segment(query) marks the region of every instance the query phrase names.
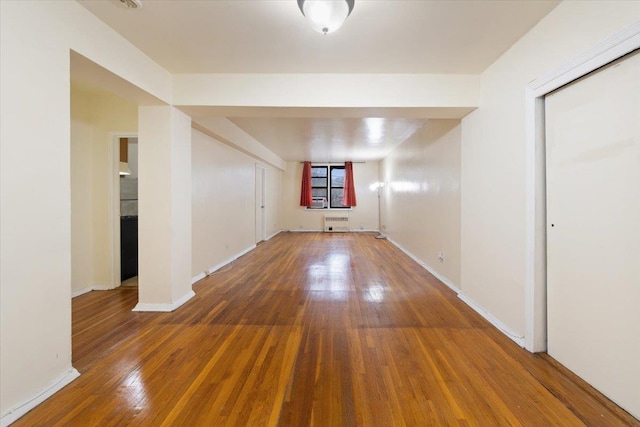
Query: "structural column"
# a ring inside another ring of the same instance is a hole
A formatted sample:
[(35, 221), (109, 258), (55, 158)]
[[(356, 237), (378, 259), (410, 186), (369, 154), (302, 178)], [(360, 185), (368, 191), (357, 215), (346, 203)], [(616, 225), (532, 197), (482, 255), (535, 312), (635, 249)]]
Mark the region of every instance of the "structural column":
[(194, 295), (191, 284), (191, 118), (172, 106), (149, 106), (139, 108), (138, 162), (139, 176), (138, 188), (139, 192), (139, 302), (133, 311), (173, 311)]

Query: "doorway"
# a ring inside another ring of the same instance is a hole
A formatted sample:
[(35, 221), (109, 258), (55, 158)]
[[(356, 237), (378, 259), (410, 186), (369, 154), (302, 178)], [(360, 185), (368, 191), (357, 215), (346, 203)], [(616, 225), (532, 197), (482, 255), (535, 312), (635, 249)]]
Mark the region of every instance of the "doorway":
[[(111, 132), (110, 136), (112, 149), (110, 174), (111, 180), (111, 213), (110, 217), (112, 234), (111, 239), (111, 289), (119, 287), (123, 285), (133, 287), (137, 286), (137, 251), (138, 241), (137, 236), (138, 154), (138, 140), (136, 134), (131, 133)], [(122, 257), (123, 241), (126, 247), (124, 256), (130, 263), (125, 266), (124, 273), (122, 267), (123, 261)], [(132, 269), (136, 273), (131, 275)]]
[(266, 240), (266, 183), (266, 169), (263, 165), (256, 164), (255, 169), (255, 240), (256, 244)]
[(137, 287), (138, 283), (138, 160), (138, 139), (134, 137), (119, 138), (119, 171), (120, 193), (119, 215), (120, 219), (120, 276), (121, 286), (132, 287)]

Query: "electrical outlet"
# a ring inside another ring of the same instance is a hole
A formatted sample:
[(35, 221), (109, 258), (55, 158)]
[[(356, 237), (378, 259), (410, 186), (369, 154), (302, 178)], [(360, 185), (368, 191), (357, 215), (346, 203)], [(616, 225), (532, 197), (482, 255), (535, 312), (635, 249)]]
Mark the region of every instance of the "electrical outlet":
[(440, 262), (440, 263), (444, 263), (445, 261), (445, 257), (443, 252), (439, 252), (438, 254), (438, 258)]
[(364, 226), (361, 222), (360, 226), (360, 230), (363, 230), (364, 228)]
[(229, 245), (227, 244), (225, 244), (225, 249), (229, 249)]

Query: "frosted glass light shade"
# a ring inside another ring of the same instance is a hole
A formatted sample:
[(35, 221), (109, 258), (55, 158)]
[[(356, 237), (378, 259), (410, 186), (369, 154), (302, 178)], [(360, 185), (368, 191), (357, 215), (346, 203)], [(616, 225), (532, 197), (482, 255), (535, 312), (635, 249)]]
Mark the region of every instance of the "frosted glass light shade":
[(298, 4), (303, 14), (313, 29), (321, 33), (327, 34), (335, 31), (340, 28), (353, 9), (355, 0), (298, 0)]

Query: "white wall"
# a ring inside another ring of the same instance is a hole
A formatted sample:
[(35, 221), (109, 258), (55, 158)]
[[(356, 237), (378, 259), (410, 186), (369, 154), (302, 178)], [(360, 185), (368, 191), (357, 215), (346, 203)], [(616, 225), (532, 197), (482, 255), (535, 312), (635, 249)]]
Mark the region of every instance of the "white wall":
[[(192, 131), (192, 276), (197, 277), (205, 271), (231, 260), (239, 254), (255, 246), (255, 165), (257, 160), (197, 130)], [(268, 237), (276, 233), (280, 225), (279, 214), (281, 170), (265, 164), (266, 172), (266, 228)]]
[(72, 250), (71, 263), (72, 267), (71, 286), (74, 293), (90, 287), (114, 287), (116, 277), (112, 277), (113, 248), (112, 187), (112, 173), (110, 161), (113, 150), (113, 143), (110, 132), (118, 132), (136, 134), (138, 117), (137, 107), (123, 99), (105, 92), (88, 89), (72, 84), (71, 91), (71, 246)]
[(67, 381), (75, 375), (71, 365), (71, 244), (70, 133), (70, 54), (71, 48), (92, 59), (158, 97), (169, 100), (171, 84), (170, 75), (75, 1), (0, 1), (0, 122), (0, 204), (1, 208), (0, 275), (0, 416), (5, 417), (11, 410), (24, 404), (44, 390), (55, 387), (58, 380)]
[(213, 116), (201, 117), (194, 120), (194, 127), (201, 131), (210, 135), (213, 135), (229, 144), (238, 150), (257, 158), (264, 162), (280, 169), (284, 169), (285, 165), (284, 161), (269, 149), (250, 135), (236, 125), (230, 120), (224, 117)]
[(282, 187), (283, 171), (277, 168), (266, 165), (266, 186), (265, 190), (266, 194), (265, 205), (265, 220), (266, 238), (268, 239), (272, 237), (283, 229), (282, 210)]
[(91, 196), (92, 192), (92, 132), (91, 99), (89, 95), (81, 92), (72, 86), (71, 97), (71, 146), (70, 151), (71, 173), (71, 289), (73, 293), (92, 287), (94, 281), (92, 273), (93, 258), (92, 253), (92, 239), (93, 229)]
[[(459, 120), (430, 120), (414, 135), (391, 152), (380, 164), (381, 181), (385, 183), (382, 193), (382, 222), (386, 227), (386, 233), (389, 238), (414, 256), (454, 287), (460, 288), (460, 166), (461, 128)], [(444, 254), (444, 263), (438, 259), (439, 252)]]
[(481, 107), (462, 119), (462, 207), (461, 212), (462, 264), (461, 277), (463, 293), (503, 323), (517, 335), (523, 336), (525, 319), (525, 87), (530, 81), (561, 65), (636, 21), (640, 15), (640, 2), (588, 1), (568, 1), (562, 3), (486, 70), (481, 77)]
[[(282, 188), (283, 228), (287, 230), (314, 230), (318, 231), (323, 229), (323, 217), (329, 210), (309, 210), (299, 205), (300, 197), (302, 173), (302, 164), (298, 162), (287, 162), (286, 170), (283, 174)], [(348, 211), (350, 218), (350, 226), (353, 231), (364, 230), (378, 230), (378, 207), (377, 192), (370, 189), (371, 185), (378, 182), (378, 162), (368, 162), (366, 163), (353, 163), (354, 180), (357, 200), (357, 206)], [(330, 212), (345, 212), (341, 209)]]
[(315, 74), (308, 73), (296, 74), (231, 74), (217, 73), (215, 74), (179, 74), (173, 76), (173, 100), (178, 105), (264, 107), (331, 107), (365, 108), (408, 107), (443, 109), (476, 107), (478, 99), (478, 75), (444, 74)]
[(191, 286), (191, 199), (191, 118), (173, 106), (141, 106), (138, 111), (139, 123), (138, 146), (138, 195), (139, 199), (138, 242), (138, 303), (133, 311), (173, 311), (194, 295)]

